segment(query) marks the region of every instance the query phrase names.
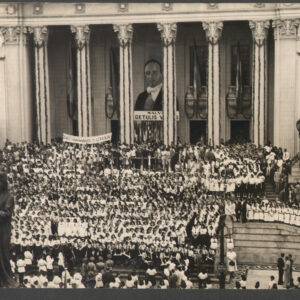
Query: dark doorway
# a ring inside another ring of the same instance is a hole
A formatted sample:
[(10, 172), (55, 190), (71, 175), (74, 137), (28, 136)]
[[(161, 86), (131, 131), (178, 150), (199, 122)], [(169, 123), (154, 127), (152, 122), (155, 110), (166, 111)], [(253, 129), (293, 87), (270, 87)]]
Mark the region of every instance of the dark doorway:
[(231, 141), (239, 142), (248, 141), (249, 141), (250, 134), (249, 136), (250, 131), (249, 124), (250, 124), (249, 121), (231, 121)]
[(206, 134), (207, 122), (205, 121), (190, 121), (190, 143), (193, 144), (200, 142), (206, 143)]
[(117, 120), (111, 120), (111, 125), (112, 139), (112, 143), (116, 144), (119, 140), (119, 121)]

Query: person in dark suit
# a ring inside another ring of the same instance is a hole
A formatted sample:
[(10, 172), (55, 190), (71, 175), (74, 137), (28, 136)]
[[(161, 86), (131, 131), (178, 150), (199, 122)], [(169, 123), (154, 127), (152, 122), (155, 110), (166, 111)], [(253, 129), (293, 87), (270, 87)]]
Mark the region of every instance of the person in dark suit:
[(243, 201), (241, 213), (242, 215), (242, 222), (245, 223), (247, 222), (247, 201), (246, 199)]
[(242, 210), (243, 209), (242, 204), (240, 200), (239, 199), (235, 208), (235, 210), (237, 222), (240, 222)]
[(283, 285), (283, 281), (284, 265), (284, 253), (281, 253), (281, 256), (279, 257), (277, 261), (278, 273), (278, 285)]
[(161, 65), (157, 60), (151, 59), (145, 65), (145, 72), (146, 90), (139, 95), (136, 102), (135, 107), (135, 111), (162, 111), (163, 96), (162, 89), (162, 77), (163, 79)]

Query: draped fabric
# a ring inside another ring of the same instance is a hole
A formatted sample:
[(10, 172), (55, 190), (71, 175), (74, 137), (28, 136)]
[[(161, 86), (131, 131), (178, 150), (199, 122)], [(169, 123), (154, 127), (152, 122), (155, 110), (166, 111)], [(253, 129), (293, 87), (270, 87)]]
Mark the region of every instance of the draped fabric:
[(13, 198), (7, 193), (0, 193), (0, 287), (16, 287), (16, 284), (12, 277), (11, 268), (9, 258), (10, 258), (9, 251), (10, 245), (11, 223), (11, 215), (13, 211), (13, 203), (14, 205)]

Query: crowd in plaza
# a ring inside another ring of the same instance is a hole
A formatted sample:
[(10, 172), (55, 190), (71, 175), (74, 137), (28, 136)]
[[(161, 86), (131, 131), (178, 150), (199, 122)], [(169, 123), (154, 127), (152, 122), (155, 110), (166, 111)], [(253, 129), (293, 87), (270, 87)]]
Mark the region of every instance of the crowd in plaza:
[[(63, 143), (54, 143), (50, 145), (40, 145), (29, 143), (13, 144), (7, 143), (0, 155), (3, 170), (7, 171), (10, 188), (15, 196), (15, 207), (12, 221), (11, 268), (25, 287), (122, 287), (127, 288), (174, 287), (189, 288), (193, 286), (189, 275), (194, 266), (198, 267), (199, 287), (210, 287), (211, 283), (203, 266), (213, 265), (216, 257), (220, 218), (225, 214), (245, 220), (261, 220), (273, 222), (286, 222), (300, 226), (299, 205), (291, 192), (278, 203), (270, 202), (263, 198), (265, 178), (275, 183), (274, 178), (276, 172), (280, 172), (282, 179), (289, 172), (290, 160), (280, 149), (268, 147), (257, 147), (250, 143), (222, 145), (214, 148), (203, 145), (181, 145), (166, 147), (154, 143), (130, 146), (107, 143), (99, 145), (79, 145)], [(130, 274), (125, 282), (111, 269), (114, 265), (130, 266), (134, 269), (144, 269), (143, 275)], [(162, 282), (156, 282), (155, 278), (160, 271)], [(236, 258), (233, 254), (234, 269), (236, 269)], [(231, 256), (230, 248), (227, 254), (228, 262)]]

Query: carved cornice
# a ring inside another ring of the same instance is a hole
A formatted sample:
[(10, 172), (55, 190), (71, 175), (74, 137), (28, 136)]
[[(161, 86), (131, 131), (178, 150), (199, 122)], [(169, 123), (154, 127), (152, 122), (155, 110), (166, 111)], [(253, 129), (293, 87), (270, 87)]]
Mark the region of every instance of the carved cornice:
[(126, 46), (130, 43), (132, 42), (133, 32), (133, 28), (132, 24), (117, 24), (113, 25), (114, 32), (117, 32), (118, 36), (119, 43), (121, 47), (125, 47)]
[(277, 19), (273, 21), (272, 26), (274, 29), (274, 36), (275, 40), (278, 36), (281, 38), (295, 38), (297, 33), (297, 29), (299, 25), (299, 19)]
[(202, 25), (203, 28), (206, 33), (206, 37), (209, 43), (214, 44), (212, 45), (217, 44), (222, 34), (223, 24), (224, 23), (220, 21), (218, 22), (203, 22)]
[(268, 21), (249, 21), (249, 26), (252, 32), (252, 35), (255, 42), (257, 46), (261, 47), (264, 43), (267, 37), (269, 26), (270, 28), (270, 21), (266, 20)]
[(28, 32), (34, 35), (34, 41), (35, 47), (40, 48), (44, 46), (47, 46), (48, 38), (48, 28), (45, 26), (38, 26), (34, 27), (28, 27)]
[(72, 24), (71, 28), (71, 32), (75, 34), (75, 38), (76, 44), (78, 49), (81, 50), (89, 43), (90, 35), (90, 30), (88, 25), (73, 26)]
[(0, 29), (3, 35), (4, 41), (7, 44), (18, 44), (20, 40), (20, 33), (21, 31), (20, 26), (8, 26), (6, 27), (1, 27)]
[(161, 38), (163, 43), (164, 43), (164, 46), (168, 46), (176, 41), (177, 28), (177, 24), (175, 23), (159, 23), (158, 22), (157, 27), (161, 34)]

